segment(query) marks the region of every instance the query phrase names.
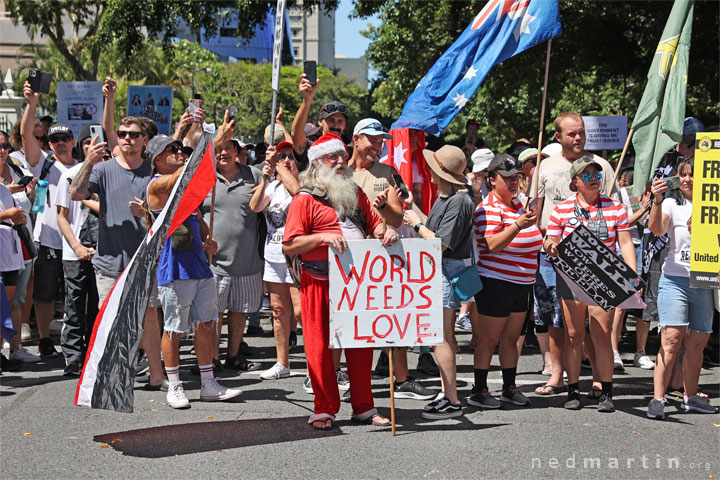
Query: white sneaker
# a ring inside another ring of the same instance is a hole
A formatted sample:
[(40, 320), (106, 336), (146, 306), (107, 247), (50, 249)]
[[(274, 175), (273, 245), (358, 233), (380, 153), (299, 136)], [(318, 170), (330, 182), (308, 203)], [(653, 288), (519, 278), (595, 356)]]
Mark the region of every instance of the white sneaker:
[(189, 408), (190, 404), (187, 398), (184, 393), (184, 389), (181, 381), (176, 383), (170, 383), (168, 391), (166, 397), (167, 402), (169, 406), (176, 409), (180, 409)]
[(25, 363), (35, 363), (40, 361), (40, 357), (32, 354), (26, 350), (23, 346), (19, 346), (18, 349), (11, 352), (9, 357), (11, 361), (12, 360)]
[(618, 351), (613, 351), (614, 363), (614, 370), (619, 371), (624, 371), (624, 365), (622, 360)]
[(272, 367), (261, 374), (260, 377), (265, 380), (271, 380), (278, 379), (284, 377), (288, 377), (290, 374), (290, 369), (278, 362)]
[(200, 399), (202, 401), (223, 401), (231, 399), (242, 394), (241, 389), (229, 389), (219, 384), (215, 378), (211, 380), (202, 383)]
[(642, 369), (650, 370), (654, 368), (655, 364), (646, 353), (644, 350), (642, 350), (635, 353), (634, 358), (633, 365)]
[(23, 342), (31, 340), (32, 336), (30, 328), (31, 327), (27, 324), (23, 323), (21, 327), (21, 341)]

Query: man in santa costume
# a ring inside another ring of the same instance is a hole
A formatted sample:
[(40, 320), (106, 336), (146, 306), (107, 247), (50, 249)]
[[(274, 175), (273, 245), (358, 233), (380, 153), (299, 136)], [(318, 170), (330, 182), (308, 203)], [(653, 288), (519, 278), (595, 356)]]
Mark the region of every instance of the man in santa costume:
[[(347, 240), (364, 239), (371, 235), (386, 245), (396, 243), (399, 237), (393, 229), (384, 227), (382, 219), (372, 207), (367, 197), (352, 180), (352, 171), (347, 167), (348, 151), (340, 136), (326, 132), (308, 150), (309, 167), (300, 177), (303, 187), (293, 199), (289, 209), (283, 241), (284, 251), (289, 256), (301, 255), (300, 293), (303, 316), (303, 331), (309, 374), (315, 395), (314, 412), (309, 421), (316, 430), (328, 430), (333, 428), (336, 414), (340, 406), (340, 398), (332, 355), (329, 345), (329, 320), (328, 245), (338, 252), (347, 250)], [(352, 420), (377, 425), (387, 425), (390, 421), (376, 412), (371, 389), (371, 373), (373, 352), (372, 348), (345, 349), (347, 368), (350, 379), (350, 395), (353, 412)]]

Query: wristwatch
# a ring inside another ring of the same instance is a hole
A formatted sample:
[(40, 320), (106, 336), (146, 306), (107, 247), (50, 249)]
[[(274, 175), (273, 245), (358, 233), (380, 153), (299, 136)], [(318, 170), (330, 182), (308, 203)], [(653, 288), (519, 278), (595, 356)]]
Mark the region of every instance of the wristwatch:
[(417, 234), (418, 232), (419, 234), (419, 230), (421, 226), (424, 226), (424, 223), (420, 222), (413, 227), (413, 228)]

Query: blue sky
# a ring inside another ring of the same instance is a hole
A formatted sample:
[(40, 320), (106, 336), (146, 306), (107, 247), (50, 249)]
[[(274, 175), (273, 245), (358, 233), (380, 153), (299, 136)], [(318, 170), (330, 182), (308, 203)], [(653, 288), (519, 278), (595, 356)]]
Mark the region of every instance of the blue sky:
[(335, 51), (336, 55), (345, 55), (350, 58), (355, 58), (363, 55), (368, 45), (368, 40), (359, 33), (359, 30), (365, 30), (368, 23), (378, 25), (380, 20), (375, 17), (367, 19), (348, 19), (348, 16), (352, 10), (353, 5), (351, 0), (341, 0), (335, 15)]

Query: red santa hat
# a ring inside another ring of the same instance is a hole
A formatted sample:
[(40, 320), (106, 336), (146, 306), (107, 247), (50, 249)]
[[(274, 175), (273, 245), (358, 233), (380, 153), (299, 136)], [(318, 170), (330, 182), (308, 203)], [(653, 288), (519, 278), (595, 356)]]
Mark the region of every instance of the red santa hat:
[(349, 155), (348, 150), (341, 137), (332, 133), (325, 133), (312, 144), (308, 151), (308, 158), (311, 162), (317, 159), (319, 159), (326, 155), (341, 152)]

